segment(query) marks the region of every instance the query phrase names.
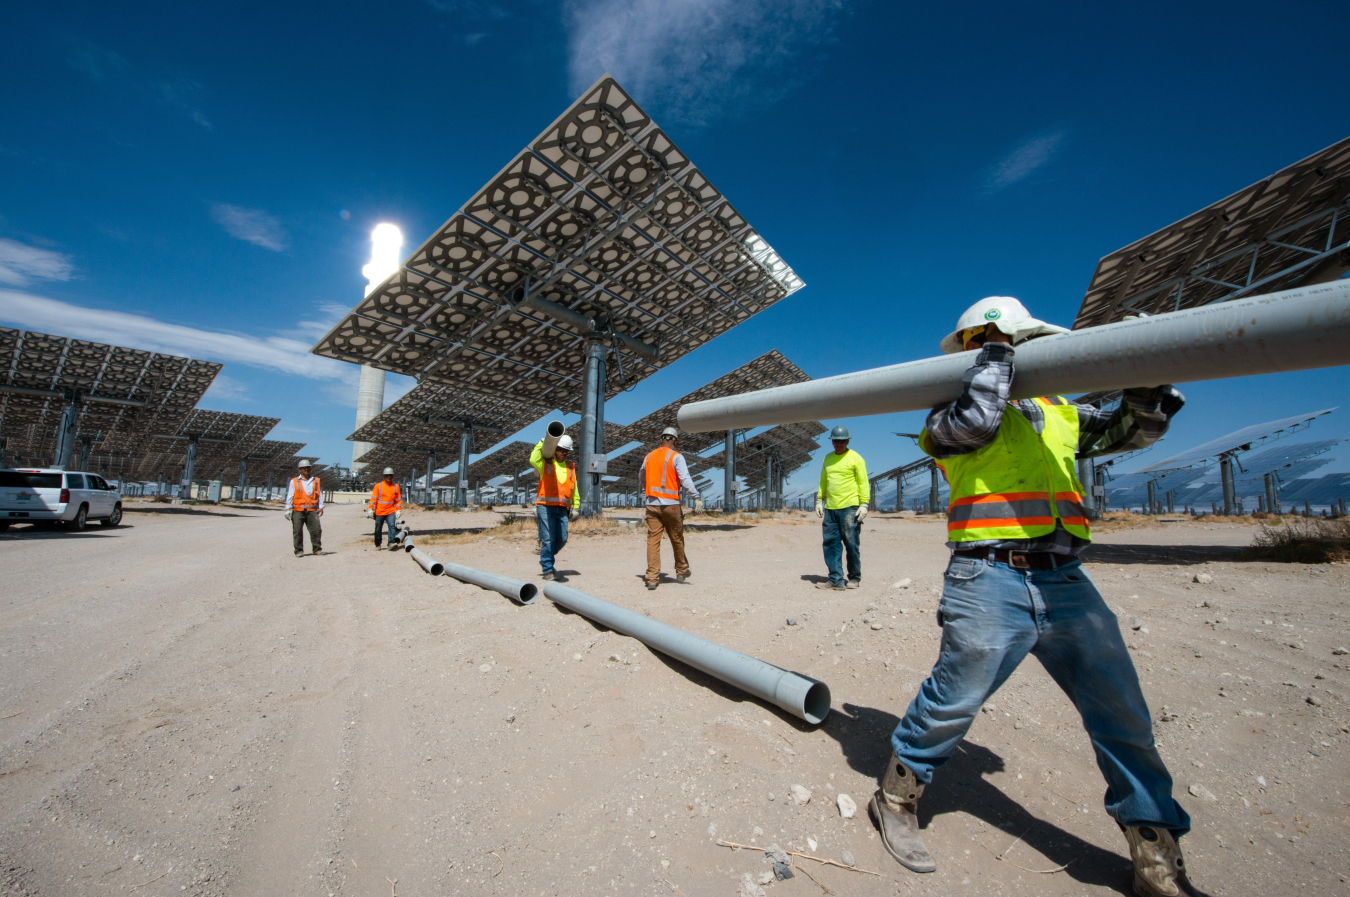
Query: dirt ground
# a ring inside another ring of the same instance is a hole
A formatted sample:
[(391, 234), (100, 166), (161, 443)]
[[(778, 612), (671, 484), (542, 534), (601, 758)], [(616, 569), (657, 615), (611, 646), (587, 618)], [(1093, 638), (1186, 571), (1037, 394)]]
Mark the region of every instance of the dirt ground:
[[(925, 795), (921, 815), (939, 872), (919, 877), (892, 862), (864, 810), (889, 751), (888, 736), (937, 655), (935, 610), (945, 559), (941, 523), (873, 514), (863, 532), (864, 588), (842, 594), (812, 589), (824, 573), (815, 516), (783, 520), (690, 518), (691, 581), (644, 590), (644, 533), (622, 525), (576, 534), (559, 559), (573, 586), (829, 684), (834, 710), (815, 728), (546, 601), (519, 608), (495, 593), (425, 574), (403, 553), (373, 551), (359, 507), (332, 506), (323, 521), (325, 555), (292, 558), (289, 527), (274, 507), (191, 508), (135, 503), (121, 528), (72, 533), (15, 528), (0, 537), (0, 890), (15, 895), (660, 895), (770, 895), (1127, 894), (1131, 883), (1124, 839), (1100, 807), (1104, 787), (1076, 714), (1035, 660), (1028, 660), (979, 717), (965, 743)], [(1156, 722), (1158, 743), (1196, 828), (1182, 843), (1196, 884), (1211, 895), (1347, 894), (1350, 871), (1350, 662), (1346, 564), (1314, 567), (1238, 562), (1253, 526), (1183, 522), (1120, 529), (1100, 535), (1088, 568), (1124, 627)], [(533, 536), (525, 526), (492, 529), (501, 513), (408, 513), (430, 555), (538, 582)], [(856, 863), (857, 871), (800, 859), (794, 879), (759, 885), (771, 868), (762, 851), (719, 847), (717, 839)], [(857, 817), (841, 819), (837, 795), (856, 800)], [(805, 805), (793, 800), (794, 784), (813, 792)]]

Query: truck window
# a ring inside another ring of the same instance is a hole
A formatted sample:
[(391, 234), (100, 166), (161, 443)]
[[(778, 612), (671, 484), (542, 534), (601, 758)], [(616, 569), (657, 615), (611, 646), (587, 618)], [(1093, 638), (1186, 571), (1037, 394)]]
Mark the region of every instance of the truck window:
[(81, 474), (66, 474), (67, 488), (74, 489), (85, 489), (85, 477)]
[(58, 473), (32, 473), (12, 470), (10, 471), (0, 471), (0, 488), (62, 489), (62, 475)]

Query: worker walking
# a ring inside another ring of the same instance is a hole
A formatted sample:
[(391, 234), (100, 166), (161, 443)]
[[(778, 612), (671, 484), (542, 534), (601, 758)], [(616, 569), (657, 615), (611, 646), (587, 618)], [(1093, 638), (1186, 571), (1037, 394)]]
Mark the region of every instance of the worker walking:
[(376, 483), (373, 489), (366, 513), (367, 518), (375, 520), (374, 543), (378, 550), (382, 545), (383, 531), (387, 528), (392, 549), (396, 547), (394, 536), (396, 523), (401, 520), (401, 488), (394, 480), (395, 473), (393, 468), (387, 466), (383, 472), (382, 480)]
[(321, 554), (322, 529), (319, 519), (323, 515), (324, 507), (320, 479), (311, 476), (312, 466), (310, 461), (303, 459), (298, 464), (299, 476), (290, 479), (285, 499), (285, 517), (292, 523), (294, 556), (298, 558), (303, 555), (303, 528), (308, 528), (312, 552), (315, 556)]
[(530, 464), (537, 471), (539, 480), (536, 504), (536, 513), (542, 575), (545, 580), (561, 580), (555, 569), (555, 557), (568, 542), (568, 520), (575, 520), (579, 515), (580, 498), (576, 486), (575, 464), (567, 461), (573, 446), (571, 437), (565, 434), (555, 440), (550, 435), (535, 445), (530, 455)]
[[(660, 446), (647, 454), (642, 464), (641, 482), (645, 483), (647, 538), (647, 566), (645, 581), (648, 590), (656, 590), (660, 579), (662, 533), (668, 534), (672, 545), (676, 578), (678, 582), (685, 582), (691, 573), (685, 552), (680, 487), (695, 495), (699, 495), (697, 488), (689, 474), (687, 464), (682, 454), (675, 450), (678, 433), (674, 427), (668, 427), (663, 431)], [(696, 507), (702, 509), (701, 496), (696, 499)]]
[(936, 866), (921, 837), (916, 805), (935, 773), (955, 751), (981, 707), (1029, 654), (1034, 654), (1077, 708), (1106, 781), (1105, 810), (1123, 830), (1134, 866), (1134, 892), (1142, 897), (1193, 894), (1176, 839), (1190, 830), (1189, 817), (1172, 796), (1172, 780), (1154, 744), (1150, 714), (1115, 617), (1076, 557), (1092, 540), (1074, 460), (1142, 448), (1160, 439), (1185, 400), (1172, 385), (1128, 389), (1113, 412), (1052, 397), (1010, 401), (1016, 343), (1065, 330), (1032, 318), (1016, 299), (992, 296), (972, 306), (940, 346), (945, 353), (980, 350), (965, 375), (962, 396), (930, 412), (919, 445), (939, 465), (951, 487), (946, 546), (952, 551), (936, 616), (943, 629), (938, 660), (891, 737), (892, 757), (868, 809), (894, 859), (913, 871), (932, 872)]
[[(821, 473), (815, 507), (817, 516), (823, 519), (823, 547), (825, 560), (829, 573), (828, 581), (816, 584), (818, 589), (842, 590), (859, 588), (861, 583), (860, 540), (861, 525), (867, 515), (870, 498), (870, 488), (865, 463), (860, 455), (849, 448), (850, 436), (848, 429), (841, 425), (833, 428), (831, 435), (834, 451), (826, 456)], [(847, 578), (842, 560), (846, 548), (847, 554)]]

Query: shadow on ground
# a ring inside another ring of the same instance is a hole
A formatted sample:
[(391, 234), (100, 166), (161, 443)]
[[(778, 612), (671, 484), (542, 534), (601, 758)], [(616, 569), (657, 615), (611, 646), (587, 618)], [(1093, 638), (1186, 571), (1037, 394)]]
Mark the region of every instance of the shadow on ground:
[(726, 532), (749, 529), (754, 525), (748, 524), (699, 524), (686, 522), (683, 527), (685, 531), (702, 532)]
[(1206, 546), (1130, 544), (1109, 544), (1093, 543), (1079, 556), (1084, 563), (1169, 565), (1174, 564), (1202, 564), (1208, 561), (1241, 561), (1245, 547), (1212, 545)]
[[(1119, 854), (1098, 847), (1059, 827), (1053, 821), (1040, 819), (985, 779), (985, 775), (1006, 770), (1003, 758), (982, 745), (963, 740), (956, 753), (935, 776), (920, 802), (920, 825), (927, 830), (935, 816), (962, 811), (981, 820), (1039, 852), (1054, 866), (1068, 865), (1063, 873), (1086, 885), (1101, 886), (1129, 895), (1133, 875), (1123, 835)], [(879, 780), (891, 755), (890, 736), (899, 721), (893, 714), (873, 708), (847, 704), (833, 710), (821, 728), (838, 742), (850, 768)], [(929, 840), (928, 847), (940, 857), (949, 851)], [(861, 814), (869, 794), (857, 797)], [(1077, 808), (1066, 805), (1065, 812), (1076, 812)]]
[[(121, 529), (130, 529), (135, 528), (125, 523), (118, 527), (108, 528), (91, 523), (89, 527), (83, 531), (73, 531), (65, 529), (63, 525), (43, 525), (25, 524), (23, 529), (11, 529), (0, 533), (0, 538), (30, 540), (105, 537), (114, 535)], [(11, 522), (11, 528), (16, 525)]]
[[(152, 514), (186, 516), (244, 517), (258, 516), (254, 514), (248, 514), (232, 513), (181, 506), (163, 505), (161, 506), (139, 507), (132, 507), (124, 506), (124, 514)], [(272, 509), (258, 508), (257, 511), (265, 513), (278, 511), (281, 509)]]

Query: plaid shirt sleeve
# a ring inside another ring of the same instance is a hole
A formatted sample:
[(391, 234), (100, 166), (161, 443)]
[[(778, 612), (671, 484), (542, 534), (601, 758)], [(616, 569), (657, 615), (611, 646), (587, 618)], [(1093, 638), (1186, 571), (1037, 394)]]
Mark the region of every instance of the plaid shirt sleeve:
[(1077, 457), (1090, 458), (1144, 448), (1154, 443), (1166, 433), (1172, 419), (1185, 404), (1184, 396), (1172, 385), (1164, 385), (1152, 388), (1138, 388), (1125, 390), (1117, 409), (1107, 411), (1088, 405), (1078, 405), (1080, 435)]
[(1004, 344), (988, 343), (982, 349), (974, 364), (967, 370), (963, 378), (964, 390), (957, 400), (933, 409), (926, 420), (927, 450), (932, 457), (940, 459), (962, 455), (979, 449), (993, 442), (998, 433), (1004, 411), (1007, 407), (1013, 378), (1013, 347)]

